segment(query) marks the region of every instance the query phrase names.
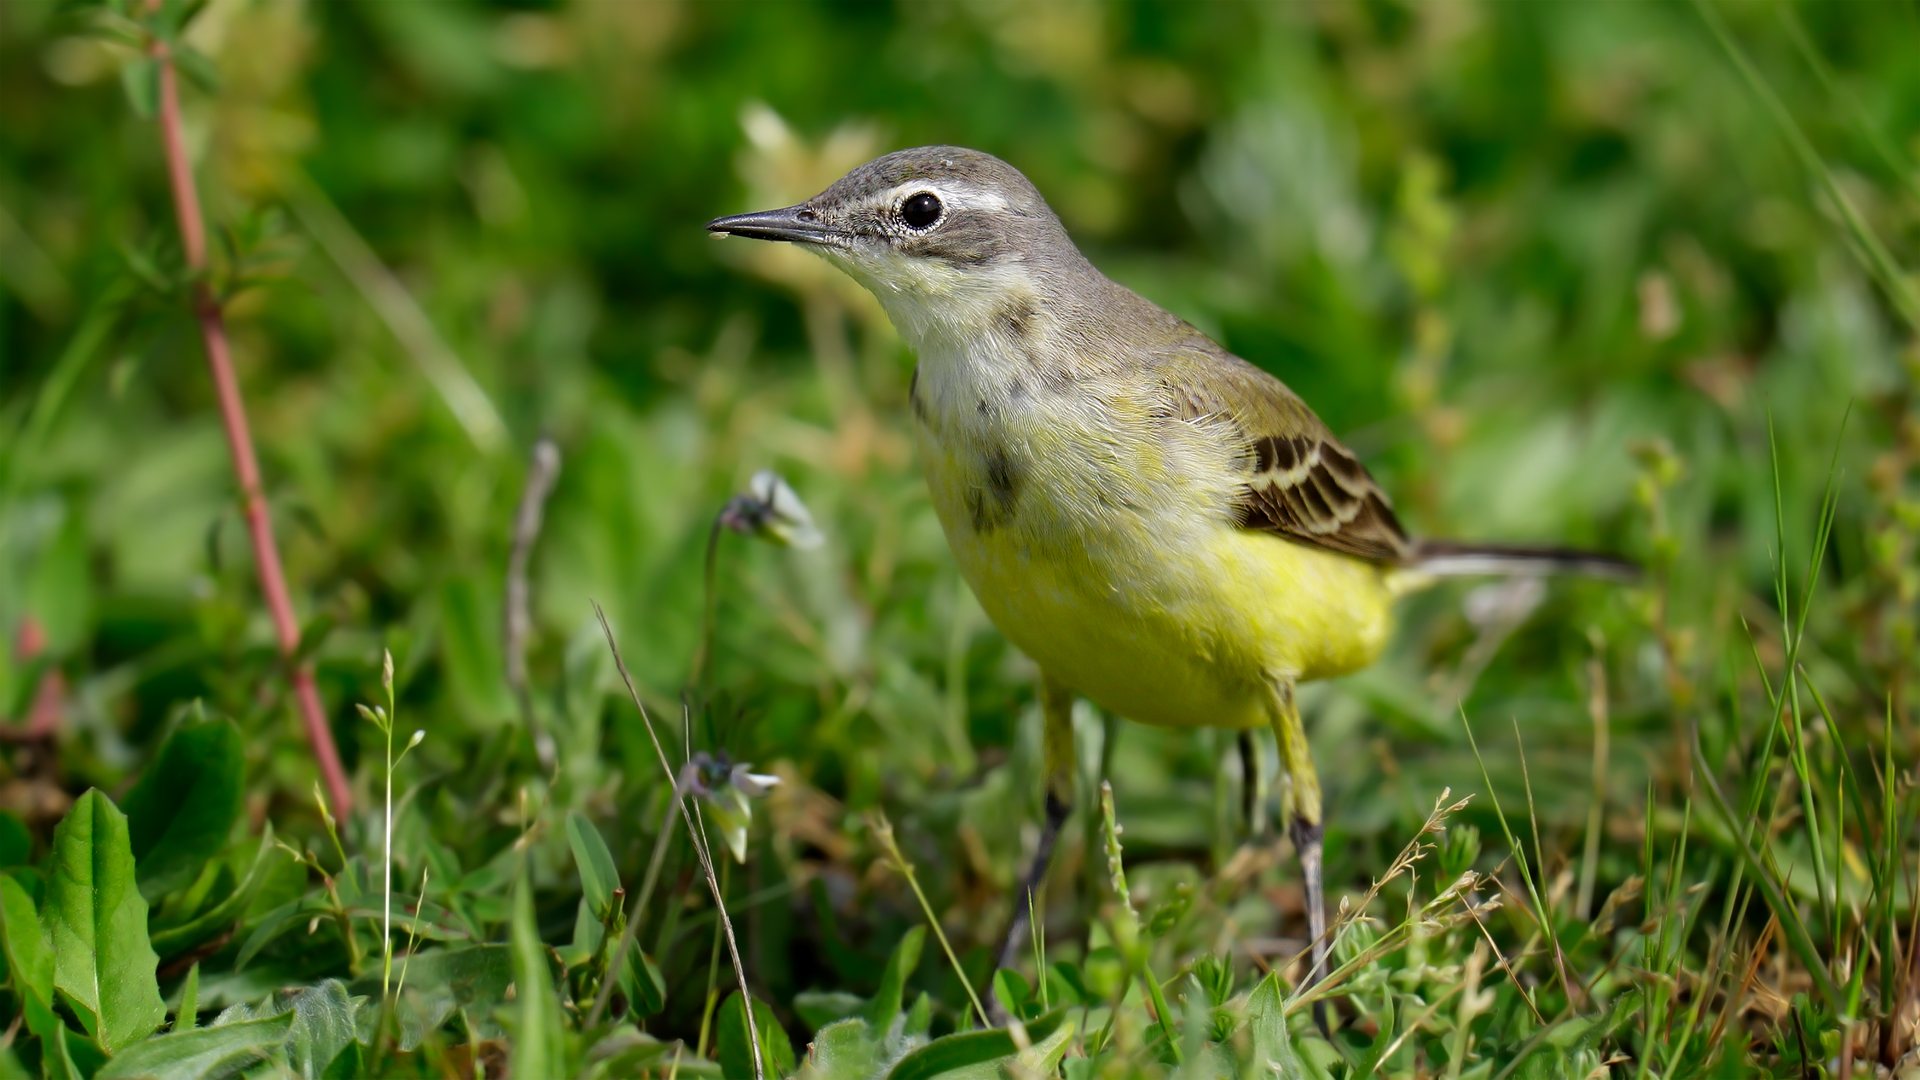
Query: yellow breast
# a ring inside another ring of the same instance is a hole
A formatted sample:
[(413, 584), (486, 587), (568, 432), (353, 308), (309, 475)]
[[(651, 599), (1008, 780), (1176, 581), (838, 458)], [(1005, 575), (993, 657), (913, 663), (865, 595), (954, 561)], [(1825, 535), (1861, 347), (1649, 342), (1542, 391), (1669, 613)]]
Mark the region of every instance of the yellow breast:
[(1157, 429), (1145, 414), (1130, 415), (1125, 393), (1029, 421), (983, 407), (970, 416), (920, 406), (919, 445), (931, 493), (961, 571), (997, 627), (1053, 677), (1122, 717), (1163, 726), (1258, 727), (1267, 723), (1263, 682), (1276, 677), (1310, 680), (1347, 673), (1375, 660), (1390, 630), (1392, 592), (1386, 573), (1374, 564), (1237, 527), (1231, 517), (1232, 468), (1211, 432)]

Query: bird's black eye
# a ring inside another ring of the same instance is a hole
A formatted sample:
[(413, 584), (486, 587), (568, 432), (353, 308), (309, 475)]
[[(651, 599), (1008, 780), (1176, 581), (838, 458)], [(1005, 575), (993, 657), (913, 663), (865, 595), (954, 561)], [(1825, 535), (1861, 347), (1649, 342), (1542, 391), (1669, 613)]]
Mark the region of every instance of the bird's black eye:
[(907, 225), (916, 229), (924, 229), (932, 225), (939, 219), (942, 209), (942, 204), (938, 197), (930, 192), (920, 192), (909, 197), (901, 206), (901, 216)]

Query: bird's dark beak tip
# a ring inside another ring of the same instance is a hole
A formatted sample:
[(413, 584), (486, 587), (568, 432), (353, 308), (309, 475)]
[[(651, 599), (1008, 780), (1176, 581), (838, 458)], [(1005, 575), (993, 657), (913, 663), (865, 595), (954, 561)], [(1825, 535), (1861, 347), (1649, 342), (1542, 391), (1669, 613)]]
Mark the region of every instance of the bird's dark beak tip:
[(737, 235), (745, 238), (762, 240), (817, 243), (822, 243), (827, 231), (814, 221), (810, 210), (802, 214), (803, 207), (786, 208), (717, 218), (707, 223), (706, 228), (710, 233), (721, 237)]

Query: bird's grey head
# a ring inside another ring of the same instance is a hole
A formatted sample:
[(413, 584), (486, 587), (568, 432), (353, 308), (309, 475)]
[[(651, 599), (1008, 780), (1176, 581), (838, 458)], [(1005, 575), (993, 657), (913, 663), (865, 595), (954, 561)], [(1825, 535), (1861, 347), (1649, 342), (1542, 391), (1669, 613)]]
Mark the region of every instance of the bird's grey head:
[(932, 146), (894, 152), (859, 166), (818, 195), (796, 206), (714, 219), (706, 227), (715, 234), (800, 243), (836, 263), (875, 293), (902, 330), (911, 334), (934, 323), (965, 323), (976, 309), (991, 308), (1012, 293), (1036, 291), (1045, 280), (1086, 265), (1032, 182), (1011, 166), (992, 155), (960, 147)]

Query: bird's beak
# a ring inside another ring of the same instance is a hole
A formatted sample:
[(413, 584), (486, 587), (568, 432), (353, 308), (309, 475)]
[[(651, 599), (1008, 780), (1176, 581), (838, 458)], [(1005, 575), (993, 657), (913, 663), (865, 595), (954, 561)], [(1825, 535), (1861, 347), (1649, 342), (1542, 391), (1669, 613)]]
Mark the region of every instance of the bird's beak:
[(735, 235), (753, 239), (818, 244), (830, 243), (839, 233), (819, 219), (815, 211), (803, 205), (718, 218), (710, 221), (705, 228), (719, 236)]

